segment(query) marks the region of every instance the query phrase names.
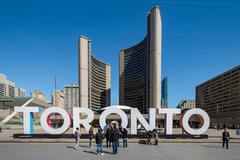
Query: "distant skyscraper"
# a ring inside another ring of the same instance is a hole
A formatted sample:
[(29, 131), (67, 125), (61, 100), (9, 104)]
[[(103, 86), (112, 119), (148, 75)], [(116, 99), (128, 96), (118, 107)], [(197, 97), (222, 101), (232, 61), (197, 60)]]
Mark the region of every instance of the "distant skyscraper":
[(162, 94), (161, 105), (163, 108), (167, 108), (168, 106), (168, 78), (166, 77), (164, 77), (162, 81), (162, 93), (161, 91)]
[(65, 85), (64, 88), (64, 109), (70, 113), (72, 113), (73, 106), (74, 107), (78, 107), (79, 105), (79, 91), (78, 84), (75, 84), (71, 85)]
[(13, 81), (8, 80), (6, 75), (0, 73), (0, 96), (5, 97), (15, 97), (15, 83), (11, 82)]
[(142, 113), (147, 113), (149, 107), (160, 108), (161, 106), (160, 102), (161, 98), (161, 62), (162, 28), (160, 12), (159, 7), (154, 7), (147, 16), (147, 33), (145, 37), (142, 41), (135, 45), (129, 48), (121, 50), (119, 57), (120, 61), (119, 63), (120, 67), (119, 71), (120, 73), (119, 86), (120, 104), (138, 108)]
[(20, 97), (25, 97), (26, 92), (25, 89), (21, 88), (17, 88), (15, 89), (16, 93), (15, 91), (15, 96)]
[(45, 94), (44, 94), (40, 91), (33, 91), (33, 93), (32, 91), (30, 95), (36, 100), (39, 100), (45, 102), (46, 104), (46, 98)]
[(110, 84), (111, 86), (110, 75), (111, 69), (110, 65), (100, 60), (93, 56), (91, 52), (91, 41), (85, 37), (81, 36), (80, 35), (79, 44), (79, 103), (80, 107), (87, 107), (91, 109), (96, 112), (100, 110), (102, 108), (108, 106), (110, 106)]
[(53, 106), (64, 107), (64, 93), (62, 91), (58, 90), (57, 90), (53, 92), (52, 95), (52, 104)]

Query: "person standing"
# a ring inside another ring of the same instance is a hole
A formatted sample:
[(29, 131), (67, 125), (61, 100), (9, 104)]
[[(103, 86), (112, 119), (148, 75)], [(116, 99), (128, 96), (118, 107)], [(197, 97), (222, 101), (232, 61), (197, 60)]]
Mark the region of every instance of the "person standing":
[(222, 145), (224, 149), (225, 144), (226, 142), (226, 149), (228, 149), (228, 145), (230, 137), (230, 135), (226, 128), (224, 128), (224, 131), (222, 133)]
[(117, 125), (116, 123), (117, 138), (117, 147), (121, 146), (120, 145), (119, 140), (122, 134), (121, 131)]
[(127, 140), (128, 132), (126, 128), (123, 128), (122, 132), (123, 144), (123, 148), (127, 148)]
[(117, 142), (118, 142), (119, 135), (118, 134), (118, 130), (116, 126), (116, 124), (114, 124), (112, 129), (111, 130), (111, 136), (110, 140), (112, 143), (113, 154), (117, 154), (118, 148)]
[(122, 135), (123, 129), (121, 125), (120, 124), (118, 128), (120, 132)]
[(92, 145), (92, 140), (94, 135), (93, 128), (94, 127), (90, 127), (89, 132), (89, 146), (91, 149)]
[(75, 150), (77, 150), (79, 146), (80, 135), (80, 131), (78, 127), (77, 127), (74, 134), (75, 141), (76, 145), (75, 146)]
[(97, 134), (96, 132), (95, 138), (97, 146), (97, 155), (100, 155), (98, 156), (102, 155), (101, 156), (104, 155), (102, 146), (102, 142), (104, 138), (104, 134), (103, 136), (102, 131), (99, 127)]
[(155, 128), (153, 131), (153, 137), (155, 141), (155, 145), (158, 145), (159, 140), (159, 136), (157, 130)]
[(104, 130), (103, 131), (105, 132), (103, 132), (105, 136), (107, 130), (110, 126), (109, 127), (109, 123), (106, 123), (105, 127), (104, 125)]
[(152, 131), (150, 129), (147, 133), (147, 144), (151, 144), (152, 135)]
[(111, 147), (111, 141), (110, 143), (111, 135), (111, 128), (110, 127), (106, 129), (105, 138), (106, 136), (106, 147), (109, 148)]
[(0, 125), (0, 133), (2, 133), (2, 127)]

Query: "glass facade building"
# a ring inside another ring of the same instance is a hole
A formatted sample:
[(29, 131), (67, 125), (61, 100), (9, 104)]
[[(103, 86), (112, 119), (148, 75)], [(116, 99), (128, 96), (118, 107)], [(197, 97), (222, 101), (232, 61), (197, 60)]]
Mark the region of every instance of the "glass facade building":
[(119, 56), (119, 94), (120, 96), (119, 101), (120, 105), (126, 105), (131, 107), (135, 107), (139, 109), (141, 113), (148, 113), (148, 108), (152, 107), (157, 108), (161, 107), (160, 101), (161, 97), (161, 39), (162, 27), (161, 22), (160, 11), (158, 7), (154, 7), (147, 15), (147, 33), (144, 39), (139, 43), (129, 48), (121, 50)]
[(164, 108), (168, 108), (168, 78), (166, 77), (164, 77), (162, 81), (162, 90), (161, 94), (162, 92), (161, 106)]

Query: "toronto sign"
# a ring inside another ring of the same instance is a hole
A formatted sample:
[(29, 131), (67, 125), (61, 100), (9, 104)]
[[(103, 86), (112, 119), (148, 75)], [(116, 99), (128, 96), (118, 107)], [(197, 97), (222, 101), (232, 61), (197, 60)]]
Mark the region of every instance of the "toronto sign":
[[(15, 112), (23, 112), (23, 130), (24, 134), (34, 134), (34, 128), (33, 130), (34, 122), (33, 113), (41, 113), (40, 118), (40, 122), (42, 129), (46, 132), (50, 134), (63, 134), (70, 128), (73, 122), (73, 133), (75, 130), (75, 128), (81, 125), (88, 131), (91, 127), (90, 123), (94, 120), (94, 113), (91, 109), (82, 107), (73, 107), (73, 113), (72, 115), (66, 111), (62, 108), (58, 107), (51, 107), (46, 109), (42, 111), (41, 107), (30, 107), (32, 106), (24, 107), (18, 107), (14, 107)], [(121, 122), (121, 126), (126, 129), (129, 125), (130, 130), (130, 134), (137, 134), (137, 124), (140, 123), (147, 131), (155, 129), (156, 125), (156, 114), (164, 114), (166, 118), (165, 123), (166, 123), (165, 128), (167, 135), (173, 135), (173, 115), (177, 114), (181, 114), (181, 109), (159, 108), (160, 109), (154, 108), (149, 108), (148, 121), (147, 121), (137, 108), (130, 108), (130, 122), (128, 122), (128, 118), (126, 113), (120, 108), (113, 106), (115, 107), (107, 107), (100, 115), (99, 120), (99, 124), (102, 129), (105, 127), (107, 118), (110, 114), (116, 114), (120, 116)], [(199, 108), (194, 108), (188, 110), (181, 115), (180, 123), (183, 130), (188, 133), (192, 135), (199, 135), (205, 133), (209, 127), (210, 123), (210, 119), (207, 113), (203, 110)], [(58, 128), (53, 128), (49, 122), (49, 118), (54, 112), (62, 116), (63, 120), (63, 124)], [(200, 128), (192, 128), (189, 124), (190, 116), (197, 115), (200, 120)], [(86, 115), (83, 119), (80, 115)]]

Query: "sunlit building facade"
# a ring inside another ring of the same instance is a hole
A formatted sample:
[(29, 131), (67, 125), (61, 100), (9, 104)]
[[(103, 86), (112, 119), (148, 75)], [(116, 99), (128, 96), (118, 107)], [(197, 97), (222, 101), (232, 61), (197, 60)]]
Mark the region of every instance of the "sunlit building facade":
[(86, 107), (91, 109), (96, 112), (100, 111), (100, 109), (110, 105), (110, 93), (111, 77), (110, 79), (111, 73), (111, 66), (108, 64), (98, 59), (92, 54), (91, 49), (91, 41), (87, 38), (83, 36), (80, 36), (79, 43), (79, 103), (80, 107)]
[(211, 120), (212, 127), (215, 127), (220, 128), (225, 126), (223, 125), (228, 125), (229, 127), (233, 127), (235, 128), (240, 127), (240, 65), (237, 66), (211, 79), (204, 82), (196, 87), (196, 107), (204, 109), (209, 115)]

